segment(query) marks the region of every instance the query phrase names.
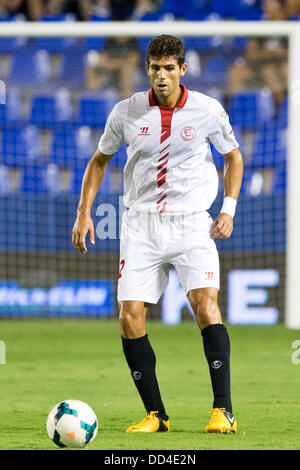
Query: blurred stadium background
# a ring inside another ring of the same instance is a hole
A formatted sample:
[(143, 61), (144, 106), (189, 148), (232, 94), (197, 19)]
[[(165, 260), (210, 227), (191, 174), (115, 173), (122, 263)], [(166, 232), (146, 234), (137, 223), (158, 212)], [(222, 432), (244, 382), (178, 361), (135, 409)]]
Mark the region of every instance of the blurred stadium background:
[[(125, 148), (121, 148), (111, 162), (92, 211), (96, 232), (96, 246), (88, 245), (88, 253), (83, 256), (75, 251), (71, 238), (84, 168), (95, 150), (109, 113), (116, 101), (150, 88), (144, 66), (147, 44), (153, 37), (138, 37), (132, 28), (132, 37), (63, 37), (0, 37), (0, 76), (1, 82), (0, 129), (0, 316), (71, 316), (116, 317), (116, 285), (119, 266), (119, 238), (105, 238), (114, 208), (117, 222), (114, 232), (118, 234), (119, 217), (122, 211), (122, 173), (126, 158)], [(216, 97), (228, 112), (245, 161), (245, 173), (232, 236), (228, 241), (217, 240), (221, 261), (221, 280), (220, 304), (225, 319), (233, 324), (272, 324), (284, 321), (286, 281), (286, 182), (288, 107), (288, 40), (283, 35), (263, 37), (234, 36), (234, 29), (231, 36), (184, 37), (189, 71), (183, 81), (187, 87)], [(97, 22), (98, 27), (112, 21), (174, 23), (184, 21), (219, 22), (300, 21), (300, 2), (296, 0), (163, 0), (10, 1), (0, 0), (0, 27), (8, 22), (13, 26), (26, 22)], [(159, 304), (151, 307), (149, 316), (172, 324), (191, 317), (188, 305), (175, 276), (171, 272), (169, 288)], [(219, 194), (210, 212), (214, 218), (219, 211), (223, 196), (222, 175), (224, 159), (213, 150), (216, 165), (220, 175)]]

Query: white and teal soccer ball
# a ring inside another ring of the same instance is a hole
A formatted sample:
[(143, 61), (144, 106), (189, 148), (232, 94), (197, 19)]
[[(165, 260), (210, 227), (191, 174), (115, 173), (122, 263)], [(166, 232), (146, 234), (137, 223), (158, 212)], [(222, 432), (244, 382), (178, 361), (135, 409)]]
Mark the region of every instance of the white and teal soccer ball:
[(46, 426), (49, 437), (54, 443), (60, 447), (75, 448), (81, 448), (85, 446), (95, 438), (98, 428), (98, 423), (96, 415), (90, 406), (80, 400), (70, 399), (56, 404), (50, 412), (47, 418)]

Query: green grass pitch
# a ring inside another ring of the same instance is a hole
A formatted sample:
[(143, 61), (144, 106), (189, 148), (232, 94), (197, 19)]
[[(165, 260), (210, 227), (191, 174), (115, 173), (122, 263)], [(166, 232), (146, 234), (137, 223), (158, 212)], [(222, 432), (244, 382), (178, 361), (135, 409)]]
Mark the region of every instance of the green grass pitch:
[(47, 414), (56, 403), (65, 399), (77, 398), (90, 404), (98, 416), (99, 430), (95, 440), (84, 449), (102, 450), (138, 450), (281, 449), (300, 449), (299, 433), (300, 411), (299, 402), (300, 366), (292, 363), (292, 342), (300, 338), (300, 331), (286, 329), (283, 325), (268, 327), (227, 325), (231, 340), (232, 395), (234, 411), (238, 424), (238, 434), (222, 435), (208, 434), (203, 430), (208, 422), (212, 399), (208, 368), (204, 355), (201, 336), (195, 323), (187, 321), (175, 326), (167, 326), (157, 322), (149, 322), (147, 331), (157, 358), (157, 373), (164, 402), (170, 418), (171, 429), (170, 433), (140, 434), (128, 434), (124, 432), (127, 426), (142, 419), (145, 413), (133, 383), (122, 352), (118, 320), (42, 319), (1, 319), (0, 324), (0, 339), (6, 344), (6, 364), (0, 365), (0, 420), (1, 424), (0, 449), (51, 449), (61, 451), (48, 437), (45, 425)]

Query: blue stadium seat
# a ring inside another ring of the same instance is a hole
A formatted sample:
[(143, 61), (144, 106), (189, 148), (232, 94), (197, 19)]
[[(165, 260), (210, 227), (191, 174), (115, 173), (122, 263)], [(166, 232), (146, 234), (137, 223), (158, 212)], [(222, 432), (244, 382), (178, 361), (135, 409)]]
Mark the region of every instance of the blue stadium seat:
[(84, 170), (83, 168), (79, 169), (78, 168), (74, 168), (73, 170), (72, 177), (71, 190), (69, 191), (76, 194), (80, 194), (82, 183), (83, 176), (84, 174)]
[(163, 0), (162, 4), (159, 10), (161, 14), (171, 13), (173, 14), (175, 18), (183, 18), (184, 16), (187, 5), (181, 0)]
[(72, 171), (67, 175), (68, 177), (64, 179), (62, 172), (58, 166), (52, 163), (50, 163), (45, 165), (39, 164), (24, 165), (21, 169), (22, 172), (20, 192), (43, 193), (53, 195), (57, 195), (66, 192), (72, 191), (73, 179)]
[(212, 0), (212, 8), (213, 12), (219, 14), (222, 18), (234, 17), (236, 12), (236, 5), (234, 5), (234, 0), (226, 0), (224, 3), (224, 0)]
[(13, 54), (11, 68), (8, 80), (9, 85), (13, 85), (30, 88), (34, 88), (40, 85), (43, 85), (48, 82), (51, 77), (51, 67), (49, 54), (44, 50), (36, 50), (31, 47), (25, 47), (16, 50)]
[(45, 166), (38, 164), (26, 164), (21, 167), (22, 176), (21, 174), (21, 183), (20, 190), (21, 192), (40, 193), (46, 193), (47, 191), (46, 181), (45, 174)]
[(46, 129), (54, 127), (58, 122), (66, 122), (71, 118), (72, 112), (72, 105), (69, 91), (65, 88), (61, 88), (56, 93), (52, 94), (38, 95), (32, 98), (30, 113), (30, 122), (40, 128)]
[(17, 88), (6, 91), (5, 96), (5, 104), (0, 104), (0, 125), (3, 126), (12, 122), (17, 122), (21, 119), (22, 115), (22, 106), (20, 89)]
[(110, 168), (118, 168), (123, 169), (125, 165), (127, 160), (126, 145), (127, 144), (123, 144), (119, 149), (118, 151), (110, 161), (109, 164)]
[[(42, 182), (43, 186), (47, 191), (49, 193), (54, 195), (59, 193), (62, 192), (62, 180), (60, 171), (58, 167), (54, 164), (47, 164), (42, 170)], [(70, 185), (67, 189), (67, 191), (70, 190)]]
[(11, 190), (10, 177), (10, 170), (7, 166), (0, 164), (0, 195), (4, 195), (9, 194)]
[[(28, 39), (24, 37), (1, 37), (0, 40), (0, 54), (7, 54), (11, 53), (17, 49), (26, 45)], [(0, 23), (5, 22), (25, 21), (27, 19), (22, 15), (13, 15), (15, 16), (10, 16), (7, 18), (0, 18)]]
[[(50, 53), (60, 53), (75, 45), (76, 43), (76, 38), (72, 37), (61, 38), (57, 37), (40, 37), (35, 39), (35, 48), (48, 51)], [(72, 22), (76, 21), (76, 16), (68, 12), (68, 14), (48, 16), (43, 16), (40, 21), (47, 22)]]
[(40, 137), (38, 129), (34, 125), (17, 126), (4, 127), (2, 130), (1, 145), (1, 159), (4, 165), (11, 166), (11, 167), (22, 166), (27, 163), (36, 161), (39, 159), (41, 150), (40, 141)]
[(264, 178), (263, 174), (259, 169), (254, 171), (247, 168), (244, 171), (242, 183), (240, 192), (242, 193), (240, 194), (246, 194), (255, 197), (263, 194), (264, 192)]
[[(86, 164), (86, 161), (91, 158), (95, 150), (94, 147), (94, 141), (93, 143), (91, 128), (88, 126), (81, 126), (77, 128), (75, 135), (76, 142), (77, 158), (79, 162), (82, 161)], [(80, 162), (80, 166), (82, 166), (81, 164)]]
[(145, 63), (147, 54), (147, 49), (150, 42), (153, 38), (151, 37), (140, 37), (138, 38), (137, 39), (138, 47), (141, 57), (141, 61)]
[(152, 12), (147, 13), (142, 16), (139, 20), (139, 21), (144, 22), (148, 22), (161, 21), (163, 20), (161, 10), (160, 12), (160, 8), (159, 10)]
[(77, 168), (81, 169), (84, 168), (94, 152), (91, 130), (89, 126), (77, 126), (71, 123), (59, 126), (59, 125), (54, 128), (52, 138), (52, 145), (50, 161), (55, 164), (60, 168), (68, 168), (72, 169)]
[(185, 6), (184, 17), (186, 21), (202, 21), (206, 19), (209, 14), (213, 13), (210, 0), (186, 0), (186, 2), (181, 3)]
[[(73, 171), (71, 186), (70, 192), (74, 193), (79, 194), (81, 190), (82, 181), (84, 173), (84, 168), (74, 168)], [(111, 193), (111, 183), (110, 172), (110, 168), (108, 167), (100, 187), (99, 192), (101, 194)]]
[(289, 98), (285, 97), (282, 102), (275, 116), (276, 122), (278, 127), (285, 128), (288, 126), (288, 99)]
[(210, 52), (211, 50), (211, 44), (212, 38), (205, 37), (201, 37), (195, 38), (197, 37), (193, 38), (185, 38), (184, 41), (186, 51), (190, 50), (189, 49), (197, 51), (201, 53), (207, 53), (209, 49)]
[(189, 37), (184, 39), (185, 49), (187, 51), (191, 49), (196, 51), (200, 53), (201, 57), (210, 57), (213, 55), (224, 55), (226, 54), (229, 59), (232, 55), (232, 48), (228, 47), (228, 43), (232, 42), (230, 38), (225, 38), (219, 35), (215, 35), (210, 37)]
[(186, 87), (187, 89), (195, 91), (202, 92), (204, 91), (202, 86), (201, 85), (200, 78), (192, 75), (188, 72), (185, 76), (181, 81)]
[(62, 54), (61, 64), (57, 79), (58, 83), (62, 86), (65, 86), (69, 89), (77, 89), (84, 88), (85, 81), (86, 53), (82, 48), (78, 47), (74, 47), (69, 49)]
[(232, 96), (229, 108), (229, 113), (232, 125), (238, 125), (247, 130), (253, 130), (264, 123), (270, 121), (274, 114), (274, 104), (271, 92), (267, 89), (260, 90), (251, 90), (239, 93)]
[[(96, 50), (98, 51), (102, 49), (107, 39), (106, 37), (89, 37), (84, 40), (86, 50)], [(111, 21), (111, 17), (102, 17), (95, 15), (91, 15), (88, 20), (89, 21), (102, 23), (100, 22), (106, 22)], [(99, 24), (99, 28), (101, 27)]]
[(262, 11), (260, 7), (260, 0), (238, 0), (212, 0), (212, 10), (217, 13), (224, 18), (234, 18), (238, 20), (261, 20)]
[(226, 2), (223, 1), (225, 0), (212, 0), (212, 8), (213, 12), (218, 14), (219, 15), (223, 18), (235, 18), (235, 15), (237, 10), (237, 6), (235, 0), (226, 0)]
[(249, 165), (253, 168), (266, 168), (274, 167), (281, 163), (286, 161), (287, 139), (287, 129), (283, 127), (279, 127), (275, 119), (263, 125), (256, 130), (254, 136), (252, 159)]
[(224, 167), (224, 159), (221, 154), (216, 151), (212, 144), (210, 146), (214, 162), (215, 165), (218, 171), (222, 171)]
[(224, 87), (225, 83), (225, 78), (227, 74), (228, 69), (230, 65), (230, 61), (227, 57), (219, 55), (211, 57), (206, 61), (203, 72), (201, 75), (200, 80), (202, 86), (207, 89), (212, 88), (220, 88)]
[(282, 162), (284, 163), (281, 163), (276, 167), (274, 171), (273, 188), (273, 193), (278, 192), (286, 192), (287, 184), (287, 166), (286, 162)]
[(113, 95), (107, 97), (101, 92), (97, 93), (85, 93), (79, 98), (78, 109), (78, 115), (77, 120), (78, 124), (82, 125), (86, 125), (96, 129), (103, 129), (105, 126), (107, 118), (110, 112), (117, 101), (117, 97)]
[(236, 59), (243, 57), (246, 51), (247, 46), (249, 39), (248, 37), (233, 37), (231, 38), (227, 38), (226, 44), (225, 48), (226, 52), (230, 54), (233, 60)]
[(263, 12), (261, 6), (261, 0), (241, 0), (237, 2), (233, 0), (230, 1), (233, 2), (234, 10), (234, 16), (236, 20), (243, 21), (258, 21), (262, 19)]

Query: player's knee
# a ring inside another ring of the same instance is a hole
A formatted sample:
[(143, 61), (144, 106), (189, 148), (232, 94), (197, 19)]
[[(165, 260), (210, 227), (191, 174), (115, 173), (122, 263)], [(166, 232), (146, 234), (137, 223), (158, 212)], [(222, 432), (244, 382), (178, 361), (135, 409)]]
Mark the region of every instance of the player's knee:
[(209, 316), (214, 313), (217, 309), (218, 305), (215, 299), (212, 298), (207, 296), (208, 297), (203, 297), (199, 299), (195, 306), (196, 314), (201, 315)]
[(125, 302), (120, 302), (119, 305), (119, 320), (121, 320), (125, 322), (129, 322), (134, 321), (138, 318), (140, 314), (139, 309), (134, 306), (134, 303), (133, 305), (129, 305)]
[(199, 291), (199, 292), (189, 295), (189, 299), (197, 322), (200, 327), (203, 328), (208, 325), (221, 322), (221, 316), (218, 304), (216, 292), (208, 290)]
[(119, 320), (121, 324), (130, 324), (135, 322), (136, 317), (131, 310), (123, 309), (122, 308), (119, 312)]
[(119, 307), (119, 321), (120, 323), (122, 336), (127, 337), (135, 337), (142, 336), (144, 331), (145, 325), (143, 312), (139, 306), (132, 303), (120, 302)]
[(217, 305), (217, 301), (218, 293), (217, 289), (211, 288), (204, 288), (202, 289), (197, 289), (189, 291), (188, 297), (192, 307), (195, 310), (208, 310), (212, 309)]

